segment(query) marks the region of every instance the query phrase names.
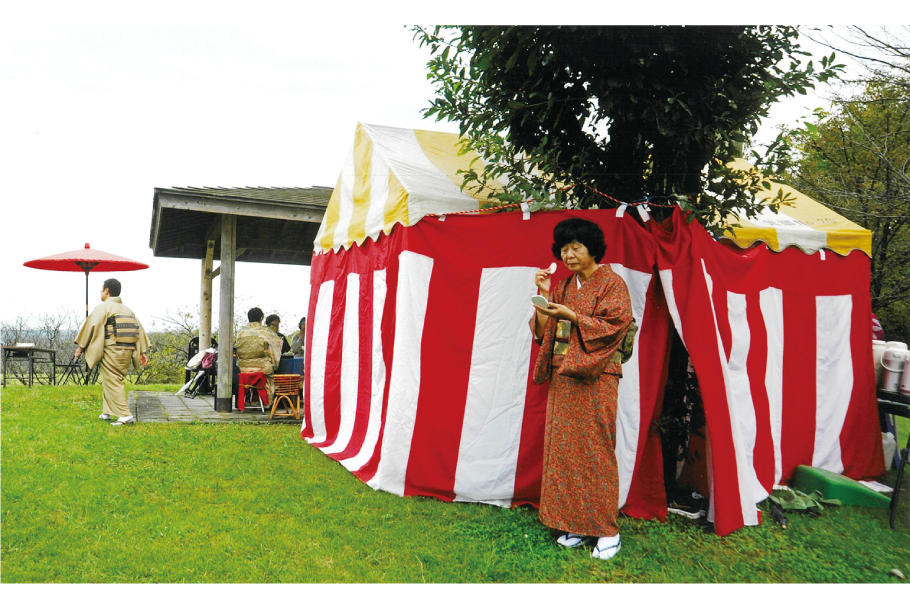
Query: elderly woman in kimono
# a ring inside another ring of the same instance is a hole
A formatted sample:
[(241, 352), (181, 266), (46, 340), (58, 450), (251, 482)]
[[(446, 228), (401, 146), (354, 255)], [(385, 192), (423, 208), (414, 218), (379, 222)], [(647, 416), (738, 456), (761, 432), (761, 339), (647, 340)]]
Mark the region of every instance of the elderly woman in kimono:
[(535, 280), (541, 294), (550, 304), (546, 307), (535, 304), (536, 312), (530, 323), (535, 339), (541, 347), (532, 378), (538, 385), (550, 380), (545, 427), (542, 482), (539, 515), (545, 525), (563, 531), (557, 542), (565, 547), (577, 547), (597, 540), (591, 556), (605, 560), (613, 558), (621, 546), (618, 524), (618, 474), (615, 454), (618, 383), (621, 376), (620, 345), (633, 320), (627, 285), (609, 266), (600, 264), (606, 249), (602, 230), (594, 222), (573, 218), (560, 222), (554, 229), (553, 253), (573, 274), (553, 286), (551, 277), (556, 265), (536, 272)]

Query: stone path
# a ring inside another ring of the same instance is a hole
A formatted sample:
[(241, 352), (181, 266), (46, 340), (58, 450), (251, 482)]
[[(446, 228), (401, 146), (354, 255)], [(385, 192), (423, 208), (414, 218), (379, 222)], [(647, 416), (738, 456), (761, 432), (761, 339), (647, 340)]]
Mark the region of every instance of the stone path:
[[(261, 412), (258, 405), (254, 407), (246, 406), (244, 413), (236, 409), (230, 412), (219, 412), (214, 409), (214, 398), (210, 395), (201, 395), (194, 398), (189, 398), (169, 392), (130, 391), (128, 404), (138, 423), (197, 422), (215, 423), (242, 422), (302, 424), (302, 420), (298, 420), (292, 417), (277, 417), (269, 420), (270, 409), (266, 408), (265, 414)], [(284, 410), (279, 407), (278, 413)]]

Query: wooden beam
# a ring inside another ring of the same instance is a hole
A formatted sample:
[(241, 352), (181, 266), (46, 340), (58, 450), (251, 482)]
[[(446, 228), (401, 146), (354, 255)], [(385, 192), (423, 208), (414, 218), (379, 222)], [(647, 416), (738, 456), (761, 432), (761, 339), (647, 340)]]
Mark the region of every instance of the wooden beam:
[(257, 217), (307, 222), (321, 224), (326, 209), (315, 204), (311, 207), (298, 204), (270, 202), (257, 202), (253, 203), (236, 201), (221, 200), (210, 198), (162, 192), (156, 194), (158, 203), (160, 208), (178, 209), (221, 214), (224, 215)]
[(202, 261), (202, 270), (200, 300), (200, 315), (199, 348), (200, 351), (207, 349), (211, 343), (212, 292), (212, 285), (213, 279), (212, 268), (215, 240), (208, 240), (206, 244), (206, 253), (205, 257)]
[(220, 236), (221, 230), (221, 216), (215, 216), (212, 220), (209, 226), (206, 231), (205, 238), (206, 242), (210, 240), (213, 241), (217, 240)]
[(233, 409), (232, 388), (233, 362), (233, 329), (234, 269), (236, 230), (236, 215), (223, 215), (221, 219), (221, 263), (219, 319), (219, 336), (217, 386), (217, 396), (215, 404), (215, 410), (223, 412), (229, 412)]
[(158, 202), (157, 196), (156, 194), (153, 204), (153, 215), (151, 224), (149, 245), (151, 249), (155, 250), (158, 245), (158, 240), (162, 217), (162, 210)]
[(205, 238), (206, 243), (205, 256), (203, 260), (203, 277), (200, 317), (200, 351), (207, 348), (211, 342), (212, 293), (213, 280), (220, 273), (220, 269), (216, 272), (212, 272), (215, 245), (216, 239), (220, 236), (221, 228), (221, 216), (216, 216), (211, 222), (206, 231)]

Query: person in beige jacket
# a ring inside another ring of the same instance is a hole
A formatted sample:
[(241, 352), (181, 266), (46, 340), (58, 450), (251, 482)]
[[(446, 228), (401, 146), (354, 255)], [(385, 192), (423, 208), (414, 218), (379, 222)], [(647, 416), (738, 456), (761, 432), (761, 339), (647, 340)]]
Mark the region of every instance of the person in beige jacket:
[(103, 284), (101, 295), (101, 304), (95, 307), (80, 329), (75, 340), (77, 347), (75, 354), (76, 360), (84, 354), (87, 365), (92, 369), (100, 362), (100, 371), (103, 411), (99, 419), (108, 420), (113, 416), (118, 418), (112, 425), (132, 424), (135, 420), (129, 409), (123, 381), (128, 373), (131, 360), (137, 369), (147, 364), (147, 353), (149, 341), (143, 328), (131, 310), (123, 304), (120, 297), (121, 285), (117, 279), (108, 279)]
[(276, 333), (262, 324), (264, 313), (260, 308), (254, 307), (248, 311), (248, 325), (238, 330), (234, 343), (238, 367), (241, 373), (261, 372), (266, 375), (269, 403), (273, 401), (275, 389), (273, 376), (278, 367), (281, 353), (281, 343)]

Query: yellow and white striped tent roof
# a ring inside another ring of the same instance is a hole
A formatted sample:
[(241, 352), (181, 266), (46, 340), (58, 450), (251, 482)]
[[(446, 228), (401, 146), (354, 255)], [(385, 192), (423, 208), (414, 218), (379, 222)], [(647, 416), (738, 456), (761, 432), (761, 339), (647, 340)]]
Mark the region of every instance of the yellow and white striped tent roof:
[(489, 189), (476, 193), (459, 189), (464, 177), (457, 170), (467, 170), (476, 158), (474, 169), (481, 172), (484, 164), (472, 150), (460, 155), (459, 135), (440, 132), (357, 124), (353, 148), (342, 169), (315, 240), (314, 251), (336, 250), (377, 238), (382, 233), (388, 234), (395, 224), (413, 225), (428, 215), (481, 209), (493, 204), (487, 197)]
[[(414, 225), (425, 216), (483, 209), (497, 204), (488, 197), (490, 190), (475, 192), (459, 189), (464, 177), (457, 171), (473, 168), (480, 173), (484, 164), (474, 151), (460, 154), (459, 135), (450, 133), (358, 124), (353, 147), (342, 169), (314, 243), (314, 250), (325, 252), (349, 247), (390, 232), (395, 224)], [(857, 248), (871, 256), (871, 232), (846, 219), (797, 190), (771, 181), (771, 198), (781, 189), (795, 198), (795, 203), (782, 206), (777, 214), (766, 207), (758, 217), (748, 220), (731, 214), (727, 220), (728, 225), (740, 225), (722, 236), (744, 249), (761, 240), (776, 252), (795, 245), (808, 254), (826, 248), (844, 255)], [(753, 166), (740, 158), (732, 166), (746, 171)]]
[[(726, 231), (722, 238), (733, 241), (738, 247), (747, 248), (759, 240), (775, 251), (780, 251), (790, 246), (795, 246), (807, 253), (814, 253), (823, 247), (844, 256), (853, 250), (861, 250), (871, 257), (872, 232), (841, 216), (815, 200), (788, 186), (768, 180), (772, 188), (759, 195), (774, 198), (779, 190), (794, 200), (792, 204), (782, 204), (777, 214), (766, 206), (757, 217), (748, 219), (733, 213), (726, 220), (727, 225), (736, 225), (732, 235)], [(755, 167), (741, 158), (730, 165), (737, 169), (748, 170)]]

